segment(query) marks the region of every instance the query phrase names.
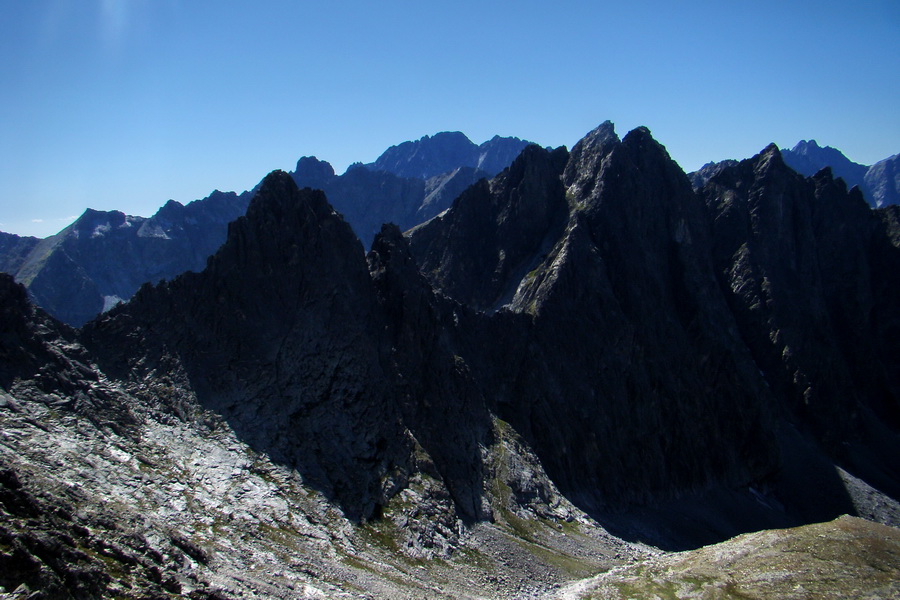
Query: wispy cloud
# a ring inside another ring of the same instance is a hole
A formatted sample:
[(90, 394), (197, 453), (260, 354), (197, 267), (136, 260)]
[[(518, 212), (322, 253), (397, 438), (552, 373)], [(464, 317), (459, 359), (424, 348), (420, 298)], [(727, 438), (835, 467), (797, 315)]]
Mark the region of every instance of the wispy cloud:
[(34, 223), (43, 223), (44, 221), (44, 219), (32, 219), (31, 222)]

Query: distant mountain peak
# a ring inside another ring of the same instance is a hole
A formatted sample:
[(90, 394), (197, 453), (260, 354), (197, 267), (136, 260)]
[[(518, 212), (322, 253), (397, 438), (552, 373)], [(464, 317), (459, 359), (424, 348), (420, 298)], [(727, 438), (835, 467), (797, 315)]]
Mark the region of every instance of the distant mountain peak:
[(808, 140), (801, 140), (793, 147), (792, 152), (805, 154), (811, 150), (821, 149), (815, 139)]
[(325, 161), (320, 160), (314, 156), (304, 156), (298, 160), (294, 174), (294, 180), (298, 183), (302, 181), (304, 185), (311, 187), (320, 189), (325, 187), (325, 185), (335, 177), (335, 172), (331, 164)]
[(518, 138), (494, 136), (488, 141), (476, 146), (465, 134), (458, 131), (443, 131), (430, 136), (426, 135), (416, 141), (409, 141), (390, 147), (373, 163), (366, 165), (370, 170), (387, 172), (406, 178), (427, 179), (453, 170), (460, 167), (472, 167), (485, 171), (488, 176), (494, 176), (509, 164), (529, 142)]
[(616, 132), (614, 123), (609, 120), (606, 120), (586, 135), (578, 144), (585, 146), (591, 146), (599, 144), (604, 144), (610, 142), (618, 142), (619, 138)]
[(443, 132), (439, 132), (429, 138), (428, 134), (422, 137), (420, 141), (431, 139), (432, 140), (450, 141), (459, 142), (465, 142), (472, 143), (470, 139), (464, 133), (457, 131), (445, 131)]
[(794, 170), (807, 177), (811, 177), (826, 166), (831, 167), (834, 176), (843, 179), (849, 189), (855, 186), (865, 191), (866, 196), (871, 197), (870, 193), (866, 188), (865, 177), (869, 167), (854, 162), (849, 159), (839, 150), (830, 146), (821, 146), (813, 139), (800, 141), (791, 149), (782, 149), (782, 156), (786, 164)]

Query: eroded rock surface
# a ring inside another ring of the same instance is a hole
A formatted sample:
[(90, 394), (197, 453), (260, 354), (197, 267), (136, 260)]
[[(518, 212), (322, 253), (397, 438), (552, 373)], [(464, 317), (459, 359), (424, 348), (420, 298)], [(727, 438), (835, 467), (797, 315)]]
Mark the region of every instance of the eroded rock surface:
[[(889, 524), (898, 524), (898, 252), (893, 212), (870, 212), (859, 194), (825, 171), (806, 179), (785, 166), (776, 147), (712, 174), (699, 192), (644, 127), (620, 139), (606, 122), (568, 151), (530, 147), (502, 174), (471, 186), (442, 214), (405, 235), (394, 225), (381, 228), (368, 253), (322, 192), (298, 188), (290, 174), (276, 171), (264, 179), (245, 215), (230, 225), (226, 242), (201, 271), (142, 288), (133, 299), (76, 332), (30, 304), (24, 287), (0, 276), (0, 544), (1, 586), (15, 597), (167, 597), (548, 598), (567, 582), (661, 554), (637, 541), (683, 550), (750, 530), (831, 519), (846, 511)], [(331, 176), (310, 162), (309, 176)]]

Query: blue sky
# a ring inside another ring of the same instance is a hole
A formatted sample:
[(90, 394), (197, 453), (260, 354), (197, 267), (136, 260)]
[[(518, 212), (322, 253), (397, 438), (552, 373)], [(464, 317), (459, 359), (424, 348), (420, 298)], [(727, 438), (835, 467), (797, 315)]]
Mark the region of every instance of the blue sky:
[(752, 156), (771, 141), (783, 147), (811, 138), (840, 149), (851, 159), (868, 165), (900, 151), (900, 1), (886, 1), (622, 2), (426, 2), (170, 0), (0, 0), (0, 231), (48, 236), (89, 207), (148, 216), (170, 198), (186, 203), (217, 189), (241, 191), (251, 187), (273, 168), (293, 169), (299, 156), (316, 155), (343, 171), (350, 162), (374, 160), (387, 146), (441, 131), (460, 130), (478, 144), (496, 134), (522, 137), (544, 145), (572, 145), (600, 122), (611, 119), (621, 134), (645, 124), (685, 170), (694, 170), (707, 161)]

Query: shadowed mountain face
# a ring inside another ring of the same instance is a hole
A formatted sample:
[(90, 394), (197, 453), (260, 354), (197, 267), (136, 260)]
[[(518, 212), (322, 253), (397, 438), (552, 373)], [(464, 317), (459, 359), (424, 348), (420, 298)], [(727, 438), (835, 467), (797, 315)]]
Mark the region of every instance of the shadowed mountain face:
[(426, 221), (449, 207), (456, 196), (479, 179), (487, 176), (486, 172), (469, 167), (456, 167), (445, 173), (426, 179), (399, 176), (389, 172), (371, 170), (357, 165), (340, 176), (335, 175), (330, 164), (312, 157), (305, 157), (298, 160), (297, 169), (292, 175), (298, 186), (324, 190), (330, 202), (345, 218), (368, 249), (384, 223), (393, 223), (405, 230)]
[[(784, 163), (802, 176), (811, 177), (823, 169), (829, 168), (835, 178), (842, 178), (848, 189), (858, 187), (867, 203), (875, 209), (900, 203), (900, 177), (896, 166), (898, 159), (896, 155), (883, 160), (871, 166), (861, 165), (850, 160), (838, 150), (830, 146), (820, 147), (815, 140), (802, 140), (791, 149), (781, 149), (781, 157)], [(727, 160), (717, 163), (708, 163), (696, 172), (689, 174), (694, 189), (700, 189), (714, 176), (726, 168), (734, 166), (739, 162), (734, 160)]]
[(150, 218), (128, 216), (118, 211), (101, 212), (89, 209), (71, 225), (56, 235), (42, 240), (24, 238), (13, 248), (1, 247), (5, 270), (25, 285), (35, 302), (56, 318), (77, 327), (118, 303), (131, 297), (143, 283), (170, 278), (188, 270), (199, 271), (204, 267), (208, 257), (225, 239), (227, 224), (242, 214), (246, 209), (250, 194), (239, 195), (216, 191), (207, 198), (184, 206), (171, 200)]
[(0, 232), (0, 272), (9, 273), (15, 273), (27, 258), (29, 254), (40, 241), (39, 237), (21, 236)]
[(885, 159), (871, 166), (861, 165), (850, 160), (838, 150), (829, 146), (821, 147), (813, 140), (803, 140), (789, 150), (782, 150), (782, 157), (785, 163), (800, 174), (809, 177), (814, 175), (824, 168), (829, 167), (835, 177), (843, 179), (848, 188), (859, 187), (866, 201), (873, 207), (879, 208), (900, 203), (900, 176), (897, 169), (898, 159), (897, 155)]
[(470, 188), (456, 200), (450, 212), (423, 225), (410, 237), (412, 252), (417, 256), (422, 271), (429, 274), (436, 286), (451, 297), (478, 310), (490, 310), (512, 297), (511, 283), (518, 280), (534, 266), (530, 263), (543, 248), (546, 238), (559, 234), (567, 211), (565, 190), (559, 176), (569, 155), (564, 148), (551, 152), (530, 145), (509, 169), (490, 182), (484, 180)]
[(900, 155), (895, 155), (872, 165), (867, 171), (864, 180), (864, 187), (868, 192), (874, 205), (880, 208), (900, 204)]
[(589, 507), (619, 506), (677, 489), (699, 488), (713, 481), (748, 482), (777, 470), (778, 454), (772, 435), (771, 402), (717, 286), (709, 252), (709, 235), (705, 208), (682, 173), (646, 130), (637, 130), (620, 142), (608, 122), (587, 136), (570, 153), (529, 149), (501, 176), (462, 195), (448, 213), (410, 232), (411, 249), (433, 284), (458, 301), (489, 312), (505, 307), (492, 322), (504, 352), (489, 353), (473, 362), (485, 363), (484, 380), (502, 416), (527, 437), (562, 490)]
[[(408, 243), (393, 226), (377, 235), (366, 266), (358, 241), (320, 192), (297, 190), (291, 177), (280, 172), (266, 178), (246, 216), (231, 226), (228, 240), (204, 271), (140, 292), (132, 303), (87, 329), (88, 340), (111, 373), (148, 372), (160, 365), (181, 372), (203, 405), (223, 415), (251, 444), (296, 467), (352, 513), (366, 517), (388, 500), (377, 483), (393, 473), (414, 473), (413, 444), (423, 447), (461, 516), (478, 519), (490, 514), (482, 483), (488, 471), (478, 451), (493, 438), (492, 414), (509, 423), (536, 453), (554, 484), (580, 507), (599, 512), (718, 486), (788, 485), (778, 479), (798, 435), (814, 439), (810, 456), (827, 456), (893, 490), (899, 479), (893, 460), (898, 409), (894, 246), (859, 196), (825, 172), (806, 180), (787, 167), (776, 148), (712, 175), (700, 194), (645, 128), (620, 139), (606, 122), (568, 151), (530, 147), (501, 175), (468, 188), (448, 211), (410, 232)], [(797, 511), (814, 500), (801, 490)]]
[(345, 217), (368, 249), (372, 242), (384, 223), (393, 223), (404, 231), (426, 221), (448, 208), (456, 197), (476, 181), (494, 176), (510, 165), (528, 143), (517, 138), (503, 138), (496, 136), (478, 147), (460, 132), (445, 132), (389, 148), (373, 163), (366, 165), (353, 165), (344, 175), (336, 176), (330, 164), (312, 157), (301, 157), (292, 176), (299, 186), (324, 190), (333, 206)]
[(800, 174), (808, 177), (813, 175), (825, 167), (830, 167), (835, 177), (839, 177), (844, 180), (848, 188), (856, 187), (865, 188), (864, 179), (869, 167), (851, 161), (838, 150), (830, 146), (820, 147), (815, 140), (802, 140), (789, 150), (784, 148), (781, 152), (783, 161), (794, 170)]
[[(126, 307), (112, 312), (109, 318), (87, 326), (89, 344), (105, 356), (108, 371), (183, 372), (191, 389), (203, 405), (222, 415), (249, 444), (292, 466), (344, 505), (350, 515), (370, 515), (381, 494), (380, 482), (400, 458), (406, 441), (395, 406), (387, 396), (389, 377), (382, 366), (387, 349), (378, 335), (383, 328), (361, 246), (349, 226), (328, 205), (322, 192), (298, 189), (289, 176), (279, 172), (266, 178), (246, 214), (230, 226), (228, 239), (201, 274), (188, 273), (161, 287), (144, 287)], [(136, 354), (127, 349), (133, 338), (141, 347), (153, 350)]]
[[(721, 286), (741, 330), (741, 334), (774, 393), (804, 428), (809, 428), (832, 456), (856, 467), (857, 472), (880, 471), (889, 475), (883, 479), (870, 472), (881, 487), (895, 493), (900, 466), (891, 448), (896, 442), (896, 429), (900, 422), (898, 354), (897, 254), (882, 221), (867, 206), (858, 190), (847, 191), (846, 186), (826, 169), (807, 180), (787, 168), (774, 145), (761, 154), (711, 179), (702, 192), (713, 216), (714, 256)], [(872, 466), (871, 455), (880, 456)]]
[[(396, 225), (380, 229), (367, 256), (355, 234), (321, 191), (298, 188), (292, 175), (277, 171), (264, 178), (244, 216), (230, 224), (226, 241), (202, 271), (141, 288), (132, 300), (74, 332), (27, 304), (24, 289), (0, 277), (0, 387), (0, 416), (23, 428), (32, 423), (8, 407), (28, 403), (113, 419), (146, 431), (147, 444), (158, 444), (177, 420), (180, 447), (228, 442), (222, 461), (247, 448), (292, 476), (323, 498), (313, 528), (316, 552), (332, 552), (350, 536), (338, 526), (344, 517), (389, 538), (394, 551), (420, 557), (452, 554), (480, 524), (499, 523), (530, 544), (549, 522), (554, 537), (577, 546), (556, 527), (598, 528), (591, 516), (622, 534), (675, 549), (709, 543), (742, 531), (832, 518), (849, 511), (892, 523), (900, 523), (898, 449), (900, 382), (900, 252), (895, 211), (873, 212), (827, 170), (805, 179), (787, 166), (774, 145), (748, 160), (710, 172), (699, 192), (644, 127), (619, 138), (607, 121), (569, 150), (529, 147), (496, 178), (475, 182), (446, 211), (404, 235)], [(178, 457), (179, 478), (195, 467), (208, 480), (215, 472), (199, 458)], [(232, 515), (204, 520), (202, 536), (223, 526), (247, 533)], [(334, 171), (307, 160), (303, 176), (329, 182)], [(195, 543), (169, 536), (199, 563), (214, 564)], [(297, 524), (268, 520), (280, 540), (294, 534)], [(146, 470), (164, 472), (159, 461), (145, 459)], [(58, 436), (65, 419), (44, 432)]]

